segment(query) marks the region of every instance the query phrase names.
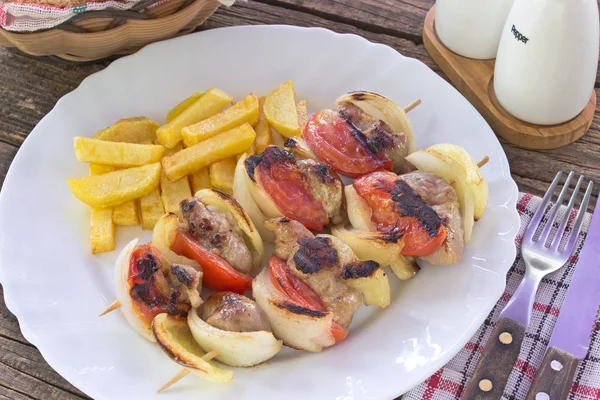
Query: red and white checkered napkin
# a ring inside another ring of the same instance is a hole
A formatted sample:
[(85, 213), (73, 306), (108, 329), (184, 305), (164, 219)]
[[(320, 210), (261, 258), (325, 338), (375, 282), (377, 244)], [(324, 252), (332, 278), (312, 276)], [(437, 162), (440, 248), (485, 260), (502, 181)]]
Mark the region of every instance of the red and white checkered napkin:
[[(574, 253), (565, 267), (543, 279), (538, 291), (533, 308), (532, 320), (528, 329), (518, 358), (514, 366), (504, 392), (503, 400), (519, 400), (524, 399), (541, 363), (564, 299), (588, 229), (591, 215), (587, 214)], [(508, 273), (506, 290), (499, 301), (482, 326), (466, 345), (449, 363), (420, 385), (403, 396), (402, 400), (453, 400), (460, 397), (468, 380), (473, 373), (501, 311), (510, 299), (524, 275), (525, 265), (519, 253), (514, 264)], [(585, 358), (580, 363), (568, 398), (572, 400), (589, 399), (600, 399), (600, 321), (597, 317), (594, 327), (590, 326), (591, 336), (590, 350)], [(528, 194), (522, 194), (517, 206), (521, 219), (521, 228), (516, 240), (519, 249), (523, 233), (542, 199)], [(570, 218), (575, 217), (575, 209)]]

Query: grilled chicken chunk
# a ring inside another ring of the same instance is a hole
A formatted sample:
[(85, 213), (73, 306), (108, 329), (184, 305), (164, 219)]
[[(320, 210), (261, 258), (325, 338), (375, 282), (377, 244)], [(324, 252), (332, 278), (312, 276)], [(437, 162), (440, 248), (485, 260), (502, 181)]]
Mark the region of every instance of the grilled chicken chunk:
[(249, 273), (252, 267), (252, 255), (246, 244), (234, 218), (230, 213), (223, 212), (211, 206), (206, 206), (194, 196), (182, 201), (180, 205), (181, 213), (179, 217), (179, 222), (180, 228), (191, 235), (203, 246), (219, 255), (238, 271), (247, 274)]
[(253, 300), (241, 295), (231, 292), (217, 292), (210, 296), (203, 305), (201, 312), (201, 318), (210, 325), (219, 329), (232, 332), (242, 332), (271, 331), (270, 324), (266, 315)]
[(278, 257), (287, 261), (291, 254), (297, 249), (298, 245), (297, 241), (301, 238), (311, 238), (315, 236), (303, 225), (297, 221), (284, 217), (267, 220), (264, 224), (266, 229), (274, 233), (276, 238), (274, 254)]
[(420, 196), (426, 204), (432, 208), (438, 215), (446, 229), (446, 237), (441, 247), (431, 255), (421, 257), (427, 262), (433, 265), (437, 265), (454, 264), (459, 261), (462, 255), (464, 247), (464, 235), (461, 216), (459, 210), (459, 206), (456, 193), (452, 186), (438, 176), (430, 173), (416, 172), (399, 176), (399, 178), (408, 184), (416, 194)]
[(344, 281), (344, 276), (348, 274), (349, 268), (355, 269), (355, 265), (349, 266), (343, 265), (337, 251), (333, 246), (329, 238), (316, 237), (298, 222), (284, 218), (276, 218), (265, 222), (265, 227), (274, 232), (276, 237), (275, 254), (280, 258), (287, 261), (287, 265), (293, 273), (305, 282), (317, 293), (327, 309), (334, 313), (334, 321), (345, 328), (349, 326), (356, 311), (361, 303), (361, 296), (359, 291), (348, 286)]

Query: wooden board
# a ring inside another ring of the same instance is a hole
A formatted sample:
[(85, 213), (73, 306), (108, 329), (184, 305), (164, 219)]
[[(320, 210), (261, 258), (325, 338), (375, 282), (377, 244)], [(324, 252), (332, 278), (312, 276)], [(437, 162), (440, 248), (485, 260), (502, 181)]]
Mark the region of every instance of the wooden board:
[(524, 122), (512, 116), (501, 106), (496, 98), (493, 88), (494, 60), (474, 60), (457, 55), (444, 46), (436, 35), (434, 27), (435, 13), (435, 7), (432, 7), (426, 17), (423, 34), (423, 39), (425, 47), (431, 56), (450, 79), (460, 92), (469, 100), (488, 122), (497, 135), (518, 146), (531, 149), (549, 149), (561, 147), (570, 144), (583, 136), (590, 129), (596, 107), (596, 92), (594, 91), (585, 109), (575, 118), (563, 124), (548, 126), (537, 125)]

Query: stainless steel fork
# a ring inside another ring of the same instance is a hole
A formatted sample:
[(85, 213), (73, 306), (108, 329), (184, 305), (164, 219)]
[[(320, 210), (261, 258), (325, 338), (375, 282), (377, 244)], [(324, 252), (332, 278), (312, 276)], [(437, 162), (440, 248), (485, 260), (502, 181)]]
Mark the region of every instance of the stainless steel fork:
[[(540, 205), (527, 228), (522, 242), (521, 253), (526, 266), (525, 276), (510, 301), (501, 313), (494, 330), (471, 379), (462, 395), (461, 399), (500, 399), (513, 366), (518, 356), (525, 333), (530, 321), (535, 296), (541, 279), (565, 265), (574, 249), (592, 192), (593, 182), (589, 181), (576, 218), (563, 247), (561, 243), (566, 231), (570, 215), (574, 207), (585, 176), (580, 176), (566, 208), (562, 221), (556, 221), (558, 212), (567, 193), (574, 174), (572, 170), (567, 177), (556, 202), (547, 214), (546, 223), (541, 230), (540, 234), (536, 235), (540, 228), (548, 205), (562, 177), (562, 172), (558, 173), (544, 196)], [(556, 233), (551, 237), (552, 227), (558, 223)]]

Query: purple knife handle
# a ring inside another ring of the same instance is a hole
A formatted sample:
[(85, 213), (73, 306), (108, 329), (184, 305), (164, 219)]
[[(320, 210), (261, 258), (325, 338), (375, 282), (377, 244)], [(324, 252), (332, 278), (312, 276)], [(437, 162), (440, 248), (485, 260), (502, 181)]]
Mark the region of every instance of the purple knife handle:
[(503, 310), (500, 315), (500, 316), (509, 318), (518, 322), (526, 328), (528, 327), (531, 317), (534, 302), (540, 279), (532, 273), (526, 272), (522, 281), (513, 295), (510, 301)]

